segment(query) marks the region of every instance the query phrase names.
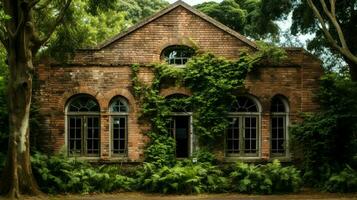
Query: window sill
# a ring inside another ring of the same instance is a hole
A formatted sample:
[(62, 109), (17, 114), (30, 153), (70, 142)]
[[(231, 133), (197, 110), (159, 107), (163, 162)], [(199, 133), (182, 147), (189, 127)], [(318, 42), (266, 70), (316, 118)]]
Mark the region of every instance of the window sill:
[(224, 160), (224, 162), (235, 162), (239, 161), (250, 162), (259, 162), (266, 161), (260, 157), (225, 157)]

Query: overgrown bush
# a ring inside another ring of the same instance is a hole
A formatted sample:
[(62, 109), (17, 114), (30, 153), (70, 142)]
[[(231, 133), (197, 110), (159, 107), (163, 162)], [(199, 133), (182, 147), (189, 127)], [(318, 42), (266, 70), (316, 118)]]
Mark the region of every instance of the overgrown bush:
[(150, 141), (149, 145), (148, 146), (145, 150), (145, 156), (146, 156), (145, 160), (154, 164), (161, 167), (166, 166), (171, 166), (175, 164), (176, 160), (175, 155), (175, 151), (176, 147), (175, 144), (175, 140), (171, 137), (163, 135), (162, 136), (156, 137)]
[[(318, 98), (321, 105), (321, 111), (311, 115), (305, 115), (304, 120), (301, 124), (295, 125), (291, 130), (293, 138), (293, 143), (305, 145), (301, 149), (303, 153), (303, 177), (306, 184), (323, 189), (331, 190), (329, 185), (326, 189), (326, 182), (337, 175), (332, 174), (340, 173), (348, 164), (353, 169), (357, 169), (357, 83), (345, 79), (335, 74), (328, 74), (321, 79), (321, 88), (318, 94)], [(337, 191), (338, 187), (333, 190)], [(352, 179), (352, 182), (357, 181)]]
[(181, 193), (185, 194), (207, 192), (222, 192), (227, 190), (228, 186), (228, 182), (226, 178), (222, 176), (223, 174), (221, 170), (214, 166), (207, 164), (196, 164), (184, 165), (180, 162), (174, 166), (170, 167), (165, 166), (161, 168), (158, 168), (154, 165), (150, 163), (145, 163), (143, 170), (138, 172), (138, 179), (139, 189), (150, 192), (169, 193)]
[(211, 152), (206, 148), (202, 148), (198, 150), (197, 150), (193, 153), (192, 158), (198, 159), (197, 160), (197, 162), (200, 163), (205, 163), (216, 164), (217, 162), (217, 161), (213, 153)]
[(42, 154), (37, 153), (32, 156), (32, 167), (37, 181), (42, 190), (49, 193), (65, 193), (69, 192), (74, 193), (107, 192), (118, 190), (130, 190), (135, 183), (134, 179), (121, 175), (119, 169), (118, 171), (108, 170), (106, 172), (105, 167), (94, 167), (85, 162), (67, 158), (61, 155), (58, 155), (49, 157)]
[(241, 162), (237, 162), (229, 176), (231, 179), (231, 183), (233, 191), (244, 193), (250, 193), (267, 194), (289, 192), (294, 192), (298, 191), (301, 185), (301, 179), (299, 175), (299, 171), (292, 167), (282, 167), (279, 161), (275, 160), (274, 162), (266, 165), (257, 165), (249, 164)]
[(328, 180), (325, 184), (324, 187), (327, 191), (332, 192), (357, 192), (357, 171), (351, 168), (351, 167), (347, 165), (341, 172), (333, 174)]

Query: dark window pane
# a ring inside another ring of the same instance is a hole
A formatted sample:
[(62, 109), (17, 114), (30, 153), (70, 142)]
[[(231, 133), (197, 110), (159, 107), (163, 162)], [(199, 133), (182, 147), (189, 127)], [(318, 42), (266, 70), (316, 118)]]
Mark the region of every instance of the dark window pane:
[(282, 98), (276, 97), (275, 96), (272, 100), (271, 105), (271, 112), (286, 112), (285, 106), (282, 100), (280, 99)]
[(121, 97), (116, 97), (112, 102), (110, 106), (110, 112), (116, 112), (127, 113), (129, 110), (129, 108), (127, 100)]
[(237, 97), (235, 101), (232, 104), (230, 108), (230, 112), (258, 112), (258, 107), (255, 102), (251, 99), (247, 97), (241, 96), (242, 97)]
[(186, 63), (188, 59), (192, 57), (193, 56), (195, 52), (194, 49), (191, 48), (186, 46), (180, 45), (173, 45), (175, 46), (170, 46), (163, 50), (163, 55), (165, 59), (169, 64), (173, 64), (182, 65)]
[(89, 96), (85, 95), (81, 96), (75, 97), (75, 99), (71, 101), (68, 111), (71, 112), (100, 112), (99, 105), (96, 101), (96, 100)]

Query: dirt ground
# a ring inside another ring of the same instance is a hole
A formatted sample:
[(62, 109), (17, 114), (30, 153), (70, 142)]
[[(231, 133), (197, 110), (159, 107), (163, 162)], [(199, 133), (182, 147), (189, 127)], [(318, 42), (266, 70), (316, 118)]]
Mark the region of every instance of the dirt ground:
[(32, 197), (26, 197), (23, 199), (28, 200), (46, 199), (51, 200), (266, 200), (264, 199), (273, 200), (332, 200), (348, 200), (357, 199), (357, 193), (351, 194), (345, 194), (325, 193), (309, 191), (306, 191), (295, 194), (281, 195), (249, 195), (229, 193), (227, 194), (211, 194), (189, 195), (170, 195), (150, 194), (134, 192), (128, 193), (103, 194), (81, 195), (58, 195), (54, 196)]

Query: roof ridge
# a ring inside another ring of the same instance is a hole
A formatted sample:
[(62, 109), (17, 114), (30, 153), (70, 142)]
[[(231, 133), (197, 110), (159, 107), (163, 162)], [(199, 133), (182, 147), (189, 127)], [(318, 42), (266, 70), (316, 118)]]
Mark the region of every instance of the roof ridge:
[(194, 14), (217, 27), (222, 30), (237, 38), (243, 42), (256, 49), (257, 49), (257, 45), (255, 43), (239, 33), (235, 31), (223, 24), (203, 13), (202, 12), (197, 10), (181, 0), (179, 0), (164, 9), (149, 17), (136, 24), (125, 31), (122, 32), (102, 43), (97, 45), (97, 46), (90, 48), (83, 48), (79, 50), (100, 50), (105, 47), (125, 36), (148, 24), (153, 21), (168, 13), (178, 7), (181, 6), (188, 10), (189, 11)]

